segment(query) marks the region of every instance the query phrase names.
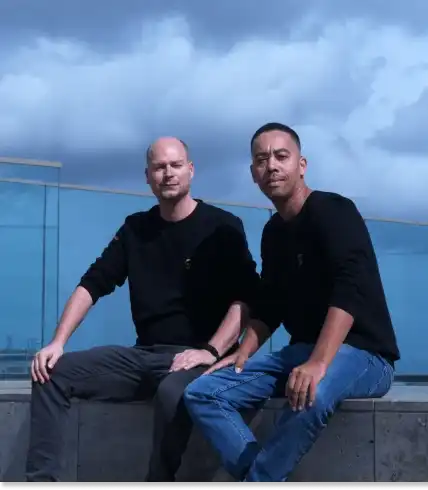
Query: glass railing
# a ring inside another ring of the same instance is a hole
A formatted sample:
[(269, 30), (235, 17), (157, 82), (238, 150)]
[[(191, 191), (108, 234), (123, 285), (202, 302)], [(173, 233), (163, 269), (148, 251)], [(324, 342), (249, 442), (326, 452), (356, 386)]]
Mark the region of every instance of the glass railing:
[[(101, 252), (128, 214), (150, 208), (156, 202), (154, 197), (58, 185), (52, 173), (48, 183), (32, 182), (21, 177), (0, 174), (0, 247), (2, 262), (0, 273), (0, 378), (24, 378), (28, 376), (28, 364), (35, 350), (50, 341), (63, 306), (89, 265)], [(367, 223), (374, 242), (388, 301), (403, 357), (397, 366), (397, 374), (428, 375), (428, 359), (425, 354), (428, 343), (428, 334), (424, 331), (428, 323), (427, 295), (428, 287), (428, 226), (367, 219)], [(131, 318), (126, 284), (113, 294), (102, 299), (90, 313), (83, 324), (70, 339), (66, 350), (85, 349), (96, 345), (109, 344), (129, 345), (135, 341), (135, 333)], [(251, 251), (259, 266), (259, 250), (262, 228), (270, 216), (270, 209), (217, 204), (242, 218)], [(280, 348), (289, 339), (281, 328), (263, 347), (264, 352)]]

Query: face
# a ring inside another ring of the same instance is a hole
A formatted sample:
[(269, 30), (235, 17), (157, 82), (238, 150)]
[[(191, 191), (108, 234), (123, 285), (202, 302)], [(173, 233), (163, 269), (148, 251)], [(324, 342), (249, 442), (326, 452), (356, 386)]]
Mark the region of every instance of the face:
[(190, 193), (190, 184), (193, 177), (193, 164), (188, 159), (186, 150), (180, 142), (172, 138), (165, 138), (158, 141), (152, 145), (151, 152), (151, 157), (146, 170), (147, 183), (149, 184), (154, 194), (159, 200), (177, 201)]
[(251, 172), (254, 181), (265, 195), (272, 201), (290, 198), (303, 180), (306, 168), (306, 161), (301, 155), (298, 146), (290, 135), (281, 131), (272, 131), (260, 134), (253, 143)]

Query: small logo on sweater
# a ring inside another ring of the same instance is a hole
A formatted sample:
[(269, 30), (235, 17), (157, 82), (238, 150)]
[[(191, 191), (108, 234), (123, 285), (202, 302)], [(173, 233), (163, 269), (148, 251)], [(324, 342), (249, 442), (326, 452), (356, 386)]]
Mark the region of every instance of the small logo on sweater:
[(188, 258), (186, 259), (185, 259), (184, 263), (186, 271), (187, 270), (189, 270), (191, 266), (191, 260), (192, 259)]
[(298, 266), (301, 267), (303, 263), (303, 254), (298, 254), (297, 257)]

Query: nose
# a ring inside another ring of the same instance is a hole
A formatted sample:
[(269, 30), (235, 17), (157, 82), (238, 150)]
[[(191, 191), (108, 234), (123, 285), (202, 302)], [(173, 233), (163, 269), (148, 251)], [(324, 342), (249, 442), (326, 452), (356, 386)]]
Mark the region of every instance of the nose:
[(170, 165), (166, 165), (165, 170), (165, 175), (166, 177), (170, 177), (172, 174), (171, 170), (171, 166)]
[(271, 154), (268, 159), (267, 162), (266, 168), (268, 172), (272, 172), (276, 170), (276, 162), (277, 162), (274, 156), (274, 155)]

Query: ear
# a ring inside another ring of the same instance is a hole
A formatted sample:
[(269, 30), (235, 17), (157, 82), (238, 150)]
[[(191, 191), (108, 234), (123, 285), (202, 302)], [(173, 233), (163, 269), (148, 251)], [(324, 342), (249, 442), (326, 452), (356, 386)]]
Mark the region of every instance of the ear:
[(145, 169), (146, 183), (149, 184), (149, 177), (148, 170), (146, 167)]
[(192, 161), (189, 161), (188, 164), (189, 164), (190, 172), (190, 178), (193, 179), (194, 175), (194, 165)]
[(305, 174), (307, 167), (307, 161), (305, 157), (300, 157), (299, 164), (300, 176), (303, 178)]
[(250, 170), (253, 182), (256, 183), (257, 183), (255, 172), (254, 166), (253, 163), (250, 166)]

